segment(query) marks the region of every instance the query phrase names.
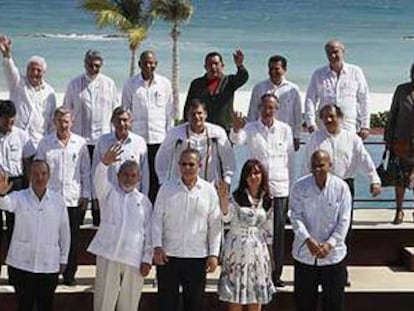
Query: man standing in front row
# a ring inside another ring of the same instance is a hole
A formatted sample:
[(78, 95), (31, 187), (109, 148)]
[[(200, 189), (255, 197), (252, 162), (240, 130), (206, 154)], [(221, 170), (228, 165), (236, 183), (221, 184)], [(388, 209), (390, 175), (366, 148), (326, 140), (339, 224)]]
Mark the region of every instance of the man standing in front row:
[(31, 166), (30, 175), (31, 187), (24, 190), (13, 192), (6, 196), (12, 186), (6, 175), (0, 173), (0, 209), (15, 213), (15, 224), (11, 242), (6, 260), (10, 282), (14, 287), (17, 300), (18, 310), (25, 311), (39, 310), (44, 311), (53, 311), (54, 292), (58, 283), (58, 275), (65, 270), (70, 246), (70, 233), (69, 222), (64, 198), (59, 194), (47, 188), (47, 184), (50, 176), (49, 165), (43, 160), (34, 160)]
[(347, 253), (347, 248), (345, 242), (346, 235), (350, 224), (352, 199), (348, 186), (342, 179), (330, 173), (330, 169), (332, 165), (329, 154), (322, 150), (317, 150), (312, 154), (311, 159), (312, 174), (300, 178), (294, 185), (291, 192), (289, 202), (291, 213), (292, 227), (295, 235), (292, 250), (292, 255), (294, 259), (294, 297), (297, 311), (317, 311), (318, 295), (318, 286), (322, 285), (322, 310), (344, 311), (344, 289), (346, 281), (346, 270), (344, 259)]
[(219, 201), (216, 190), (213, 185), (202, 179), (198, 176), (201, 163), (201, 156), (197, 150), (189, 148), (183, 151), (180, 157), (179, 162), (181, 177), (162, 185), (158, 194), (154, 209), (152, 225), (152, 238), (154, 250), (154, 262), (157, 266), (158, 293), (159, 311), (165, 311), (176, 310), (179, 302), (179, 288), (182, 284), (183, 292), (183, 310), (190, 311), (198, 311), (202, 309), (202, 298), (205, 288), (206, 272), (214, 272), (217, 266), (221, 235), (221, 223)]
[(100, 203), (102, 220), (98, 231), (87, 250), (97, 255), (94, 301), (94, 311), (133, 311), (137, 310), (145, 277), (150, 271), (152, 264), (151, 229), (151, 220), (152, 206), (148, 198), (136, 189), (140, 179), (140, 173), (139, 164), (132, 160), (126, 160), (120, 165), (116, 181), (112, 177), (108, 171), (115, 163), (121, 161), (120, 157), (123, 150), (121, 145), (113, 145), (106, 151), (96, 169), (94, 179), (97, 197)]

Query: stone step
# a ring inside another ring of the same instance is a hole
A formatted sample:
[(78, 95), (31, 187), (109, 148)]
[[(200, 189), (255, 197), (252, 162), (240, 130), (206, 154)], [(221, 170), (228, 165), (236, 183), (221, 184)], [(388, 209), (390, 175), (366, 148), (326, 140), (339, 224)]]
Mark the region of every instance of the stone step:
[(404, 247), (402, 253), (403, 261), (405, 268), (412, 272), (414, 272), (414, 247)]

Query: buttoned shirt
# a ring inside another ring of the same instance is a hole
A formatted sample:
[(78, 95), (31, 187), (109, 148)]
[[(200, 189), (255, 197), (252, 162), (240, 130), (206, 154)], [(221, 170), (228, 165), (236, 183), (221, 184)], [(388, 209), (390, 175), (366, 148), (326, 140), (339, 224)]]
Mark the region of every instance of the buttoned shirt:
[(204, 132), (199, 134), (191, 131), (189, 124), (185, 123), (172, 128), (158, 150), (155, 161), (155, 167), (160, 183), (177, 179), (180, 175), (179, 167), (178, 163), (182, 152), (189, 147), (196, 149), (200, 152), (202, 158), (199, 176), (208, 181), (213, 182), (223, 179), (230, 185), (235, 169), (235, 158), (233, 150), (224, 129), (217, 125), (206, 122)]
[(168, 256), (183, 258), (204, 258), (208, 256), (218, 256), (220, 247), (221, 233), (221, 224), (219, 200), (214, 186), (198, 177), (196, 184), (190, 189), (187, 188), (181, 179), (179, 179), (163, 184), (160, 189), (155, 203), (152, 221), (152, 235), (153, 247), (162, 247)]
[(286, 123), (291, 126), (294, 139), (295, 138), (300, 138), (300, 136), (302, 125), (302, 112), (301, 99), (298, 86), (295, 84), (283, 78), (280, 85), (276, 85), (269, 79), (262, 81), (255, 85), (252, 91), (247, 118), (247, 120), (251, 122), (256, 121), (259, 117), (259, 107), (262, 95), (269, 93), (273, 94), (278, 97), (279, 104), (279, 108), (276, 113), (278, 120)]
[(315, 118), (318, 119), (320, 109), (324, 106), (330, 104), (335, 104), (340, 107), (344, 115), (344, 121), (343, 128), (355, 132), (363, 128), (370, 128), (370, 118), (368, 109), (370, 102), (368, 86), (362, 70), (357, 66), (345, 63), (339, 75), (330, 69), (329, 65), (316, 70), (312, 76), (310, 83), (307, 90), (305, 102), (305, 119), (307, 126), (316, 126)]
[(237, 145), (247, 145), (248, 153), (248, 158), (255, 158), (262, 162), (268, 172), (270, 192), (273, 197), (287, 197), (289, 192), (289, 185), (294, 176), (293, 157), (294, 151), (292, 133), (290, 126), (275, 119), (270, 127), (265, 126), (261, 120), (248, 123), (244, 128), (235, 133), (233, 128), (230, 133), (230, 140)]
[(94, 145), (100, 136), (111, 131), (111, 118), (114, 108), (118, 106), (118, 93), (114, 81), (105, 75), (100, 73), (93, 79), (84, 74), (80, 75), (71, 81), (67, 87), (63, 103), (63, 106), (71, 111), (73, 118), (73, 124), (72, 131), (76, 134), (86, 139), (88, 145)]
[[(352, 199), (348, 186), (343, 180), (336, 176), (329, 174), (325, 185), (322, 191), (317, 185), (313, 175), (307, 175), (301, 178), (293, 185), (289, 201), (289, 208), (291, 211), (291, 221), (294, 234), (294, 239), (292, 249), (292, 255), (295, 260), (308, 265), (315, 265), (319, 266), (330, 265), (338, 263), (345, 258), (347, 251), (345, 240), (350, 224)], [(313, 238), (320, 243), (325, 242), (330, 244), (332, 248), (328, 255), (324, 259), (319, 259), (311, 254), (306, 244), (307, 238)]]
[(31, 187), (20, 191), (15, 191), (3, 197), (0, 197), (0, 209), (6, 210), (15, 214), (15, 223), (11, 242), (6, 260), (6, 264), (21, 270), (37, 273), (57, 273), (60, 268), (60, 264), (66, 264), (69, 252), (70, 244), (70, 231), (68, 215), (63, 197), (59, 194), (48, 189), (40, 201)]
[(152, 206), (148, 198), (141, 193), (136, 189), (126, 192), (119, 187), (118, 181), (115, 182), (108, 177), (108, 167), (101, 162), (97, 166), (94, 178), (97, 196), (100, 203), (101, 221), (98, 231), (89, 246), (88, 251), (112, 261), (118, 262), (138, 268), (139, 268), (142, 262), (152, 264), (151, 223)]
[(5, 135), (0, 134), (0, 170), (5, 173), (6, 173), (11, 177), (17, 177), (23, 175), (23, 159), (29, 158), (34, 155), (36, 151), (34, 146), (27, 133), (21, 129), (13, 126), (10, 132), (3, 134)]
[(326, 129), (322, 129), (311, 134), (305, 146), (304, 160), (302, 163), (302, 176), (311, 173), (311, 157), (314, 151), (321, 149), (326, 151), (329, 155), (332, 162), (331, 172), (343, 179), (354, 178), (359, 173), (367, 177), (371, 184), (374, 183), (382, 184), (376, 171), (376, 167), (370, 155), (364, 146), (362, 140), (356, 133), (342, 129), (336, 134), (329, 133)]
[(15, 103), (16, 111), (15, 126), (16, 126), (28, 132), (30, 138), (36, 147), (43, 136), (52, 132), (54, 128), (53, 119), (53, 115), (56, 108), (56, 97), (54, 89), (44, 81), (39, 87), (33, 87), (25, 76), (21, 76), (12, 58), (4, 58), (3, 63), (4, 71), (11, 100)]
[(117, 174), (121, 164), (127, 160), (131, 160), (138, 163), (140, 170), (140, 182), (138, 186), (138, 190), (147, 196), (149, 189), (149, 170), (148, 163), (147, 146), (143, 138), (129, 131), (127, 138), (120, 142), (116, 137), (115, 132), (104, 135), (100, 137), (96, 146), (93, 156), (92, 175), (94, 175), (96, 166), (101, 162), (102, 158), (111, 146), (116, 144), (121, 146), (122, 153), (119, 155), (120, 160), (109, 167), (109, 174), (111, 182), (116, 183), (118, 179)]
[(65, 199), (66, 206), (78, 206), (79, 198), (90, 198), (91, 186), (91, 173), (89, 153), (87, 148), (86, 141), (81, 137), (72, 132), (66, 146), (59, 140), (55, 132), (43, 138), (39, 145), (35, 158), (44, 160), (48, 163), (50, 170), (50, 176), (48, 184), (49, 188), (61, 194)]
[(155, 74), (151, 84), (144, 80), (140, 73), (126, 81), (122, 93), (122, 107), (131, 111), (133, 120), (132, 125), (132, 131), (144, 138), (147, 144), (160, 144), (164, 139), (167, 132), (173, 124), (174, 110), (172, 99), (172, 90), (170, 81), (161, 75)]

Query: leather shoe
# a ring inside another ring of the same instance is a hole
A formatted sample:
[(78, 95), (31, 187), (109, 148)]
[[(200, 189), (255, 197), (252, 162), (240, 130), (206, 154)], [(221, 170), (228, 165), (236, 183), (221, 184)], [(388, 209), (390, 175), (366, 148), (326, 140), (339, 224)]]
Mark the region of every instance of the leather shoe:
[(394, 220), (393, 220), (392, 224), (397, 225), (401, 224), (402, 222), (403, 224), (404, 212), (401, 210), (397, 210), (395, 216)]
[(282, 280), (280, 279), (275, 282), (275, 286), (281, 288), (285, 287), (285, 282)]
[(75, 279), (71, 279), (69, 280), (64, 280), (63, 283), (64, 285), (69, 286), (76, 286), (77, 284), (76, 280)]

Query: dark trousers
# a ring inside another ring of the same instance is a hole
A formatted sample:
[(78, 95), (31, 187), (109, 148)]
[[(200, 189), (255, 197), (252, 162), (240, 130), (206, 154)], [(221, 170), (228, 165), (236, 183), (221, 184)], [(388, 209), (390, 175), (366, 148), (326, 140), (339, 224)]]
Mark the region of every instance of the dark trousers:
[[(99, 226), (100, 222), (100, 211), (98, 207), (95, 203), (96, 202), (92, 202), (91, 206), (92, 222), (94, 226)], [(92, 164), (95, 145), (87, 145), (91, 162), (91, 164)], [(80, 215), (81, 219), (80, 224), (83, 224), (86, 212), (86, 210), (82, 210)]]
[(158, 150), (160, 146), (160, 144), (149, 144), (147, 145), (148, 153), (148, 160), (150, 180), (149, 192), (148, 196), (153, 205), (154, 203), (158, 192), (159, 186), (159, 182), (155, 169), (155, 157)]
[(279, 198), (274, 198), (272, 203), (274, 214), (274, 222), (273, 245), (273, 258), (275, 265), (275, 269), (272, 276), (274, 282), (275, 281), (279, 280), (283, 270), (284, 257), (285, 235), (285, 226), (288, 208), (287, 201), (287, 197), (277, 197)]
[(78, 258), (80, 235), (81, 211), (79, 207), (67, 207), (68, 214), (70, 227), (71, 238), (70, 249), (68, 257), (68, 262), (65, 270), (63, 274), (64, 281), (73, 281), (77, 270), (78, 262), (77, 264)]
[[(351, 248), (352, 230), (353, 214), (354, 206), (355, 188), (354, 183), (354, 179), (352, 178), (351, 178), (343, 180), (347, 183), (352, 197), (352, 202), (351, 215), (349, 228), (346, 236), (345, 241), (347, 247), (347, 251), (346, 262), (349, 262), (351, 257)], [(348, 272), (346, 269), (346, 278), (348, 281)]]
[(182, 286), (182, 295), (183, 299), (182, 304), (183, 306), (182, 311), (200, 311), (202, 308), (202, 298), (204, 293), (206, 281), (206, 258), (181, 258), (169, 257), (169, 262), (162, 266), (157, 266), (158, 297), (159, 307), (159, 311), (177, 311), (179, 304), (179, 287)]
[(325, 266), (316, 266), (308, 265), (295, 261), (294, 264), (294, 298), (296, 306), (296, 311), (316, 311), (318, 303), (318, 285), (322, 285), (322, 311), (345, 311), (344, 300), (345, 272), (345, 265), (343, 261), (337, 264)]
[(58, 283), (58, 273), (34, 273), (22, 270), (9, 266), (8, 271), (9, 275), (12, 280), (15, 291), (17, 301), (18, 311), (33, 311), (35, 307), (39, 311), (52, 311), (53, 309), (54, 292)]

